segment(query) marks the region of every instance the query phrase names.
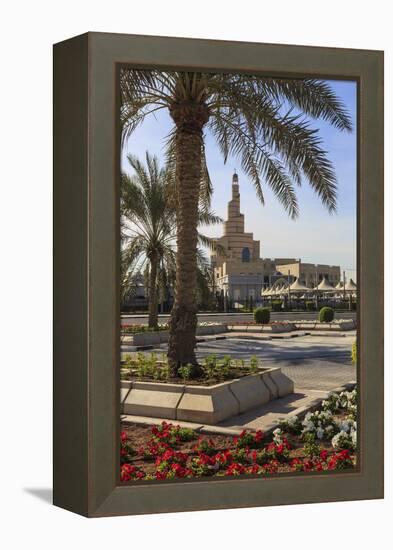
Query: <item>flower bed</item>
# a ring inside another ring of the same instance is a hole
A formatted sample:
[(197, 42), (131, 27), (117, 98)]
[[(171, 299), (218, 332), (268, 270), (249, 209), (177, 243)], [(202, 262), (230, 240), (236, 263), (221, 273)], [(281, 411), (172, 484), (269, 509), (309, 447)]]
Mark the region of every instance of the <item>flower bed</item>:
[(201, 369), (201, 375), (196, 378), (192, 378), (192, 365), (186, 365), (179, 369), (179, 376), (171, 376), (166, 356), (163, 354), (158, 355), (153, 352), (149, 354), (138, 352), (135, 356), (127, 355), (121, 369), (121, 378), (124, 380), (130, 380), (163, 382), (183, 384), (213, 385), (223, 381), (239, 378), (252, 374), (258, 373), (259, 369), (259, 362), (257, 356), (252, 356), (247, 363), (243, 360), (233, 360), (228, 354), (222, 357), (218, 357), (214, 354), (207, 356), (200, 365)]
[(121, 327), (121, 333), (126, 335), (127, 334), (132, 334), (150, 332), (165, 331), (169, 329), (169, 328), (168, 324), (159, 324), (157, 328), (158, 329), (155, 329), (151, 328), (146, 325), (138, 324), (122, 324)]
[[(146, 325), (140, 324), (121, 324), (121, 333), (125, 335), (130, 334), (134, 334), (155, 332), (168, 331), (169, 329), (169, 324), (167, 323), (158, 324), (157, 329), (151, 328)], [(198, 328), (213, 327), (217, 327), (222, 326), (222, 323), (214, 322), (199, 322), (197, 326)]]
[(355, 390), (342, 392), (339, 394), (334, 392), (329, 395), (328, 399), (323, 401), (320, 410), (313, 412), (308, 412), (302, 422), (295, 416), (291, 416), (286, 420), (280, 422), (280, 427), (276, 432), (290, 433), (300, 436), (305, 440), (328, 440), (333, 448), (342, 450), (347, 449), (352, 451), (356, 451), (357, 439), (357, 390)]
[[(306, 416), (302, 422), (294, 416), (277, 428), (268, 439), (261, 431), (253, 432), (245, 430), (238, 437), (200, 435), (193, 430), (165, 422), (158, 426), (148, 427), (125, 424), (121, 433), (121, 481), (149, 480), (216, 476), (260, 475), (265, 476), (280, 473), (340, 470), (354, 467), (356, 463), (356, 424), (356, 391), (339, 394), (332, 394), (322, 405), (321, 410)], [(327, 428), (333, 426), (333, 436)]]

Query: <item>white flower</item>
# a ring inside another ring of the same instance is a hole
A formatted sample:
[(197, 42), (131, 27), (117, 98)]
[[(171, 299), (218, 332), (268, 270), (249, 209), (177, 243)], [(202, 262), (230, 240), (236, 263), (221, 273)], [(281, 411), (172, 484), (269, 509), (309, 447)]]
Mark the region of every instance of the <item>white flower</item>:
[(298, 421), (298, 417), (295, 415), (288, 417), (288, 424), (291, 426), (295, 426)]
[(273, 440), (276, 444), (280, 444), (282, 441), (282, 435), (283, 433), (281, 429), (280, 428), (276, 428), (273, 432)]
[(341, 432), (345, 432), (345, 433), (349, 432), (350, 426), (348, 421), (345, 420), (341, 422), (339, 426), (341, 431)]
[(333, 447), (337, 449), (351, 449), (355, 446), (354, 445), (352, 434), (350, 435), (343, 431), (341, 431), (333, 437), (331, 441)]
[(311, 431), (315, 431), (315, 426), (313, 422), (309, 421), (307, 422), (303, 422), (303, 432)]
[(342, 431), (341, 431), (333, 437), (331, 441), (332, 446), (335, 448), (339, 448), (342, 442), (341, 441), (344, 437), (346, 440), (347, 436), (346, 432)]
[(323, 428), (318, 428), (316, 432), (318, 440), (319, 439), (323, 439), (324, 435), (324, 431)]

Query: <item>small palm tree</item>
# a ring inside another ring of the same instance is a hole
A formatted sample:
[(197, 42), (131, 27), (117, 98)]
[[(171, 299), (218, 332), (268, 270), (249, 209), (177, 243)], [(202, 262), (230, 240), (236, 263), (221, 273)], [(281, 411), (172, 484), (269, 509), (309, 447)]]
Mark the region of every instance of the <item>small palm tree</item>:
[[(160, 292), (174, 284), (176, 268), (176, 209), (173, 197), (173, 172), (170, 167), (160, 168), (157, 159), (146, 152), (146, 163), (145, 167), (135, 156), (130, 155), (127, 157), (134, 174), (130, 175), (123, 173), (121, 181), (121, 236), (122, 244), (121, 265), (122, 295), (126, 296), (136, 270), (140, 271), (144, 266), (147, 283), (149, 302), (149, 327), (157, 329), (158, 321), (158, 300)], [(205, 209), (201, 209), (199, 217), (199, 223), (206, 225), (221, 223), (222, 219)], [(202, 234), (198, 234), (198, 240), (203, 246), (215, 247), (214, 242)], [(202, 251), (198, 249), (198, 269), (206, 269), (206, 258)]]
[(239, 158), (243, 169), (253, 182), (259, 200), (264, 203), (263, 185), (267, 185), (272, 189), (291, 217), (295, 218), (299, 212), (295, 188), (305, 178), (331, 213), (336, 210), (336, 180), (333, 168), (323, 148), (317, 132), (310, 124), (310, 119), (322, 118), (338, 130), (351, 130), (351, 123), (347, 111), (328, 83), (313, 79), (288, 79), (240, 74), (218, 74), (195, 72), (175, 72), (123, 69), (120, 76), (121, 94), (121, 118), (123, 140), (148, 116), (161, 109), (167, 109), (173, 121), (173, 130), (169, 136), (167, 146), (169, 160), (176, 172), (177, 233), (176, 284), (175, 302), (171, 313), (168, 357), (171, 365), (196, 364), (195, 349), (196, 344), (197, 306), (196, 302), (198, 205), (202, 196), (208, 197), (211, 187), (205, 160), (204, 139), (207, 128), (215, 138), (225, 161), (230, 154)]

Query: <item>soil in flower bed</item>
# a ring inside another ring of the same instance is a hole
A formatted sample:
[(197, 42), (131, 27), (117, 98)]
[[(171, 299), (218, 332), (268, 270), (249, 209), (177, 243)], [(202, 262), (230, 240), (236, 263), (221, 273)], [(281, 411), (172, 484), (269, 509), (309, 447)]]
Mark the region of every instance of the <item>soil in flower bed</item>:
[[(170, 326), (166, 323), (158, 324), (157, 328), (152, 328), (145, 324), (121, 324), (120, 330), (123, 335), (131, 335), (139, 333), (150, 332), (155, 332), (168, 331)], [(211, 322), (213, 323), (204, 323), (198, 324), (198, 327), (202, 327), (217, 326), (221, 325), (223, 323), (217, 323)]]
[(123, 324), (125, 325), (121, 325), (121, 333), (125, 335), (131, 334), (135, 334), (145, 332), (156, 332), (165, 331), (169, 329), (169, 326), (166, 324), (158, 325), (158, 327), (156, 328), (152, 328), (147, 325), (127, 325)]
[(245, 430), (237, 437), (221, 435), (202, 435), (192, 430), (164, 422), (159, 426), (144, 426), (131, 423), (121, 423), (121, 480), (125, 482), (140, 480), (183, 478), (214, 476), (231, 476), (243, 474), (264, 475), (282, 473), (350, 469), (356, 464), (355, 455), (348, 451), (335, 451), (329, 441), (318, 441), (317, 452), (310, 456), (305, 449), (305, 443), (299, 436), (285, 434), (278, 439), (273, 436), (265, 437), (261, 431), (253, 432)]
[(211, 386), (225, 381), (229, 381), (241, 378), (259, 372), (259, 365), (257, 357), (252, 357), (247, 365), (244, 361), (234, 361), (228, 355), (222, 358), (218, 358), (214, 355), (206, 357), (203, 364), (198, 365), (198, 371), (202, 374), (198, 376), (192, 376), (193, 367), (189, 366), (185, 366), (179, 369), (180, 376), (173, 376), (164, 357), (158, 360), (155, 353), (149, 355), (139, 352), (136, 354), (128, 354), (126, 360), (122, 363), (121, 374), (122, 380), (156, 382), (164, 383)]
[(212, 386), (220, 383), (235, 380), (249, 375), (252, 373), (239, 370), (233, 370), (228, 377), (222, 378), (217, 378), (209, 379), (205, 377), (201, 377), (185, 379), (173, 376), (169, 376), (165, 379), (157, 378), (153, 376), (136, 376), (129, 372), (122, 375), (122, 380), (136, 381), (157, 382), (171, 384), (198, 386)]

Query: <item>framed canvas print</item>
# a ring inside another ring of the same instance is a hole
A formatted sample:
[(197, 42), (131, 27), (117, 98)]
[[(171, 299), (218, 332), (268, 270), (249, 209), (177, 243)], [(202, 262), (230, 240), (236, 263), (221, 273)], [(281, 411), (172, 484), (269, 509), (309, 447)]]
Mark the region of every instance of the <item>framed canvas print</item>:
[(87, 33), (54, 46), (54, 504), (90, 517), (378, 498), (383, 497), (383, 53), (371, 51), (97, 33)]

